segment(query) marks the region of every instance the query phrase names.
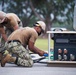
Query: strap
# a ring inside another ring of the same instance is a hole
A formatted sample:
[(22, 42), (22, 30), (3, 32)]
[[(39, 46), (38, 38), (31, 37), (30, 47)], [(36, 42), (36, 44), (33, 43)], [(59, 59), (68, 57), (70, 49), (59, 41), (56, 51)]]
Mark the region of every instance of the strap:
[(22, 43), (18, 40), (10, 40), (6, 43), (17, 42)]

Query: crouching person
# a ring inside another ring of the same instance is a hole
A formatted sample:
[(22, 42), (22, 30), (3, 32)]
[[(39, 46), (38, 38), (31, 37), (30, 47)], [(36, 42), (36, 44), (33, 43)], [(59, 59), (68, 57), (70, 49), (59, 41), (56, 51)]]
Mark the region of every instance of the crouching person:
[(28, 67), (32, 67), (33, 65), (33, 61), (30, 55), (28, 50), (27, 51), (26, 46), (28, 46), (28, 49), (31, 51), (40, 55), (41, 56), (42, 56), (47, 52), (45, 52), (42, 50), (34, 46), (36, 40), (39, 35), (45, 31), (46, 26), (44, 22), (42, 21), (37, 21), (34, 25), (34, 27), (30, 28), (32, 27), (25, 27), (14, 31), (8, 38), (7, 42), (5, 44), (6, 49), (10, 52), (8, 53), (14, 54), (17, 56), (15, 57), (11, 56), (10, 54), (6, 54), (2, 59), (1, 62), (1, 66), (4, 67), (7, 62), (14, 62), (16, 65), (21, 66)]

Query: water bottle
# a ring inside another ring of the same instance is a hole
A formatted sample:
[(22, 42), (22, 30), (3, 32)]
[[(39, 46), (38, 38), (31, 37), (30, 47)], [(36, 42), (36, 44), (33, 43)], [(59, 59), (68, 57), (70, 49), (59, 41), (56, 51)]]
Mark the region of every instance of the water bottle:
[(52, 50), (50, 50), (50, 60), (54, 60), (54, 51)]

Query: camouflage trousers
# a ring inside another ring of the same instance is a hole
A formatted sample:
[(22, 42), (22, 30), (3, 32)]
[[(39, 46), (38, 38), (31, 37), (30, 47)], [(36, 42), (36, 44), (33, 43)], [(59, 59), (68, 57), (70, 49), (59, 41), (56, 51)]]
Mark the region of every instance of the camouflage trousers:
[[(23, 45), (18, 42), (13, 42), (7, 43), (6, 41), (5, 46), (9, 53), (16, 55), (16, 57), (18, 57), (17, 65), (21, 66), (32, 67), (33, 65), (33, 61), (30, 55), (28, 50), (27, 50), (22, 46)], [(12, 55), (12, 57), (13, 57), (13, 56)]]
[[(0, 36), (0, 53), (4, 48), (5, 42), (1, 35)], [(12, 32), (10, 30), (6, 29), (5, 31), (7, 36), (9, 36)]]

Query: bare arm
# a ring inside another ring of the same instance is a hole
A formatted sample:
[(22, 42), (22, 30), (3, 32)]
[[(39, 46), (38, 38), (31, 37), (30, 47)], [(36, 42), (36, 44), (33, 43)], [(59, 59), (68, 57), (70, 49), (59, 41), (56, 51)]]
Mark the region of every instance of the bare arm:
[(16, 25), (12, 28), (15, 30), (19, 28), (19, 27), (20, 26)]
[(2, 36), (2, 37), (6, 42), (7, 40), (7, 36), (3, 27), (0, 28), (0, 32)]
[(13, 30), (17, 30), (19, 27), (18, 21), (15, 17), (11, 16), (11, 22), (10, 22), (12, 26)]
[(35, 47), (33, 42), (29, 41), (29, 43), (28, 47), (31, 51), (40, 55), (41, 56), (43, 56), (44, 53), (47, 53), (43, 51), (36, 47)]

